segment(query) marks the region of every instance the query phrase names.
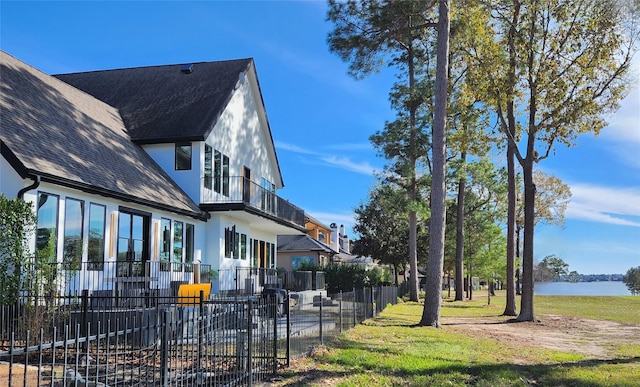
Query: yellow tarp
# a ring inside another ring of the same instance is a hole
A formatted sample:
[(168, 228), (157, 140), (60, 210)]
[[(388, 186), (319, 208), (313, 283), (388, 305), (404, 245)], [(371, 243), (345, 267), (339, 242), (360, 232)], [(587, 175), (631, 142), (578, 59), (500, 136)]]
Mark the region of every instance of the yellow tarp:
[(207, 300), (209, 297), (211, 289), (211, 283), (200, 283), (196, 284), (180, 284), (178, 291), (178, 304), (182, 306), (190, 306), (199, 305), (200, 299), (200, 292), (203, 291), (204, 296), (203, 300)]

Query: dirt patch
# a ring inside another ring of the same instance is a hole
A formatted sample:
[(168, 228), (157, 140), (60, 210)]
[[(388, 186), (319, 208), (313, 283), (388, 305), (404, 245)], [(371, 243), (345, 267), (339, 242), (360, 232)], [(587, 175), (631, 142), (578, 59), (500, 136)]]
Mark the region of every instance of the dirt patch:
[(442, 318), (442, 326), (446, 329), (463, 332), (471, 332), (478, 337), (486, 337), (505, 342), (518, 343), (524, 346), (541, 347), (566, 352), (575, 352), (590, 357), (601, 359), (611, 359), (615, 357), (611, 350), (612, 343), (621, 344), (635, 344), (640, 343), (640, 326), (632, 326), (610, 321), (594, 320), (575, 318), (556, 315), (542, 315), (539, 322), (532, 322), (510, 323), (508, 318), (498, 319), (494, 318), (480, 319), (476, 317), (472, 318)]

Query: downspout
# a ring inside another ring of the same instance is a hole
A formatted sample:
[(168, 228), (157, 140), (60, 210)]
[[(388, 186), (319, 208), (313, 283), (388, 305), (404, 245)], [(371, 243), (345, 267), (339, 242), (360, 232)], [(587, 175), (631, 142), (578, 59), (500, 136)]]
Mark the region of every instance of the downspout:
[(28, 186), (23, 188), (18, 192), (17, 197), (18, 199), (23, 200), (24, 200), (24, 194), (29, 191), (36, 188), (40, 185), (41, 179), (40, 175), (35, 175), (34, 182), (34, 183)]

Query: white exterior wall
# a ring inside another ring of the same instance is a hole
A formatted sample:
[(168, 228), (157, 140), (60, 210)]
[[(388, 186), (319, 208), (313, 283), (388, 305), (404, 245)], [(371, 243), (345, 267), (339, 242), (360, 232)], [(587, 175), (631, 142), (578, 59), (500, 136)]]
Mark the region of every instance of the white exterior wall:
[(262, 106), (257, 104), (259, 97), (256, 78), (253, 71), (249, 71), (245, 83), (240, 85), (234, 93), (227, 107), (215, 125), (206, 143), (229, 157), (230, 161), (230, 176), (242, 176), (242, 168), (246, 166), (251, 169), (252, 181), (259, 185), (262, 177), (276, 184), (276, 188), (280, 188), (280, 178), (275, 157), (268, 150), (267, 146), (272, 142), (264, 115), (258, 113), (258, 107), (262, 112)]
[(7, 198), (11, 199), (16, 198), (19, 190), (30, 185), (34, 182), (30, 179), (26, 180), (22, 179), (20, 176), (5, 159), (6, 158), (0, 156), (0, 193), (5, 195)]
[(201, 186), (202, 182), (204, 158), (203, 151), (203, 146), (201, 142), (192, 142), (192, 151), (191, 170), (175, 170), (175, 143), (157, 144), (150, 144), (141, 146), (167, 174), (180, 186), (195, 203), (200, 203)]

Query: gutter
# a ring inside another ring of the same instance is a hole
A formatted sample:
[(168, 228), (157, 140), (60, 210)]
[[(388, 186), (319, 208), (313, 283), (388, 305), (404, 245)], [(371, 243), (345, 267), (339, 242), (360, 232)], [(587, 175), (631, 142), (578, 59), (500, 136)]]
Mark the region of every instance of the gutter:
[(30, 185), (19, 190), (17, 194), (17, 198), (20, 200), (24, 200), (24, 194), (29, 191), (33, 189), (35, 189), (39, 186), (41, 181), (41, 177), (39, 175), (35, 175), (33, 179), (34, 183)]

